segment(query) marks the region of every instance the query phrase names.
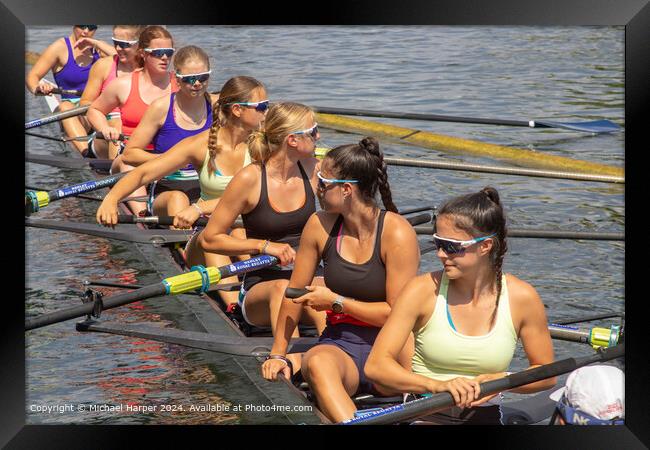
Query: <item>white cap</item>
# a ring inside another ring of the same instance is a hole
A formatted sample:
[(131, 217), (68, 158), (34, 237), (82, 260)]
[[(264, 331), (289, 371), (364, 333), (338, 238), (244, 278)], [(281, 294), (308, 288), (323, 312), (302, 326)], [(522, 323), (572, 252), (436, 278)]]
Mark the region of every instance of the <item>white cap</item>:
[(552, 393), (549, 397), (557, 402), (564, 394), (570, 406), (589, 415), (602, 420), (608, 420), (616, 418), (624, 418), (624, 373), (616, 367), (607, 365), (592, 365), (580, 368), (572, 372), (567, 379), (566, 386)]

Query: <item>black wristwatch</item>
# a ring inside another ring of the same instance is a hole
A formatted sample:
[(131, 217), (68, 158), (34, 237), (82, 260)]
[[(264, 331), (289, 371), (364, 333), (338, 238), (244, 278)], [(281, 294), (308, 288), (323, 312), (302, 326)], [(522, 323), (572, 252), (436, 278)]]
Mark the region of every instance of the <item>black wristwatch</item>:
[(340, 295), (338, 295), (334, 301), (332, 305), (332, 311), (337, 314), (339, 314), (343, 312), (343, 305), (344, 297)]

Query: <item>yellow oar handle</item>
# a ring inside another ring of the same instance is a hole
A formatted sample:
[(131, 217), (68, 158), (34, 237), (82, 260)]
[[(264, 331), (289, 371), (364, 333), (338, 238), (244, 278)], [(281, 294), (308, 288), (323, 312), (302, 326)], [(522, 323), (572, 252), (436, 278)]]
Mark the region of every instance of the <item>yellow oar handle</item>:
[(44, 207), (48, 205), (50, 201), (49, 193), (44, 191), (27, 191), (25, 195), (29, 202), (29, 207), (30, 205), (31, 212), (35, 212)]

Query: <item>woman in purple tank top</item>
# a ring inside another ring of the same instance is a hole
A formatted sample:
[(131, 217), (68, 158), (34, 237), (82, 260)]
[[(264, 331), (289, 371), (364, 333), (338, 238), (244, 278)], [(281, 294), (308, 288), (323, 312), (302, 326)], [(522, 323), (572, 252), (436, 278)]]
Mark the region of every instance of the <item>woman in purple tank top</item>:
[[(207, 94), (208, 82), (211, 73), (209, 57), (201, 48), (190, 45), (177, 50), (173, 60), (174, 68), (179, 87), (178, 92), (153, 100), (130, 138), (122, 155), (118, 156), (122, 163), (132, 166), (139, 166), (164, 153), (185, 138), (196, 135), (210, 128), (212, 123), (213, 105), (218, 99), (218, 95)], [(149, 208), (154, 215), (163, 215), (174, 216), (200, 198), (200, 190), (197, 173), (192, 164), (150, 185), (148, 192), (152, 201)], [(153, 150), (145, 150), (149, 144), (153, 144)]]
[[(43, 52), (26, 77), (26, 87), (35, 95), (50, 95), (55, 86), (63, 89), (83, 92), (88, 78), (90, 68), (101, 56), (114, 55), (116, 50), (110, 45), (93, 37), (97, 29), (97, 25), (75, 25), (70, 36), (59, 39), (53, 43)], [(67, 136), (71, 137), (87, 135), (91, 128), (86, 120), (79, 115), (62, 121), (62, 126)], [(65, 111), (75, 108), (79, 101), (81, 95), (63, 94), (58, 111)], [(85, 156), (88, 152), (87, 143), (83, 142), (72, 141), (76, 149)], [(56, 85), (43, 79), (43, 78), (51, 69)]]

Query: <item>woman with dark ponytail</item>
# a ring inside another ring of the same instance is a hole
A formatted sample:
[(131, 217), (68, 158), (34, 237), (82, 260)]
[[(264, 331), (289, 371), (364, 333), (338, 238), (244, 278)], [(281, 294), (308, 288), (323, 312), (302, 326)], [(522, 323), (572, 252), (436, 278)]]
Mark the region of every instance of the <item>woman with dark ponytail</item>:
[[(420, 254), (416, 236), (412, 226), (398, 212), (393, 202), (382, 153), (375, 138), (366, 138), (357, 144), (340, 146), (330, 151), (322, 161), (318, 177), (318, 196), (323, 210), (311, 216), (304, 228), (293, 274), (289, 283), (290, 287), (305, 288), (311, 292), (291, 301), (284, 301), (279, 314), (273, 347), (269, 358), (261, 367), (265, 379), (275, 380), (281, 371), (287, 378), (300, 369), (315, 395), (320, 409), (334, 422), (353, 417), (356, 408), (350, 397), (359, 392), (382, 392), (380, 388), (371, 384), (364, 376), (363, 367), (375, 339), (391, 310), (391, 306), (406, 283), (417, 274)], [(319, 338), (319, 344), (313, 347), (300, 359), (299, 355), (290, 355), (291, 369), (286, 353), (291, 336), (303, 312), (308, 310), (327, 311), (327, 326)], [(324, 265), (324, 286), (315, 286), (310, 282), (321, 259)], [(408, 367), (413, 348), (411, 342), (398, 350), (400, 360)], [(379, 191), (386, 211), (378, 208), (375, 198)]]
[[(507, 250), (507, 231), (505, 214), (497, 190), (489, 186), (478, 192), (457, 197), (448, 201), (439, 209), (433, 238), (443, 270), (418, 276), (409, 282), (399, 296), (388, 320), (377, 338), (365, 368), (368, 378), (392, 391), (419, 394), (449, 391), (457, 404), (453, 408), (430, 416), (432, 422), (440, 424), (501, 424), (500, 394), (489, 395), (477, 401), (480, 394), (479, 383), (506, 376), (519, 337), (532, 368), (554, 361), (553, 349), (543, 304), (535, 289), (529, 284), (503, 271), (504, 256)], [(399, 362), (397, 356), (412, 332), (415, 337), (415, 350), (412, 360), (412, 371), (408, 371)], [(554, 377), (512, 390), (518, 393), (531, 393), (551, 388), (555, 383)]]

